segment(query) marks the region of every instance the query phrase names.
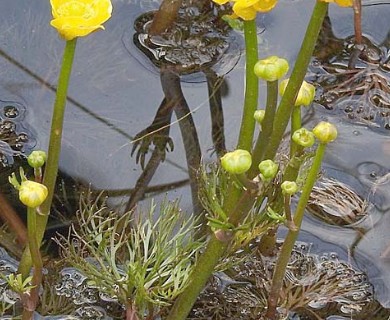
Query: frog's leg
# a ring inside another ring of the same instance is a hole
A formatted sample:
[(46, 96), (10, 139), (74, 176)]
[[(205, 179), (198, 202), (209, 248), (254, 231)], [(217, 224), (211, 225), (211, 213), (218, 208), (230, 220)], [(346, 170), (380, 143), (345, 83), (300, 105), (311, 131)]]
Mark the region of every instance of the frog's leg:
[(200, 166), (201, 158), (201, 150), (195, 125), (191, 113), (191, 111), (186, 101), (182, 91), (180, 80), (180, 76), (168, 67), (162, 67), (160, 73), (160, 77), (163, 91), (167, 100), (172, 102), (174, 106), (174, 111), (178, 120), (185, 150), (191, 189), (192, 199), (194, 211), (196, 214), (202, 211), (198, 196), (197, 172)]
[(144, 169), (145, 159), (146, 155), (150, 149), (150, 145), (153, 144), (155, 145), (155, 149), (157, 149), (161, 155), (161, 161), (165, 161), (165, 155), (166, 151), (173, 151), (173, 143), (169, 135), (170, 125), (174, 106), (174, 102), (164, 98), (158, 109), (154, 119), (151, 125), (137, 134), (134, 139), (134, 143), (131, 154), (132, 156), (137, 149), (136, 158), (136, 162), (141, 164), (142, 169)]
[(210, 110), (211, 117), (212, 135), (213, 144), (218, 157), (222, 157), (226, 152), (225, 140), (224, 131), (224, 120), (222, 104), (221, 93), (221, 86), (223, 82), (223, 78), (218, 76), (213, 70), (210, 69), (204, 72), (206, 76), (208, 89)]

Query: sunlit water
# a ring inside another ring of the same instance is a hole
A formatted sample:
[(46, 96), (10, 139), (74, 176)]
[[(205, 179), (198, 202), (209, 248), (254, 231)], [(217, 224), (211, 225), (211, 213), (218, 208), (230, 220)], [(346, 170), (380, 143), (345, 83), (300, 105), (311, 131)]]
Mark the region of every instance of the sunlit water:
[[(115, 0), (114, 13), (105, 30), (78, 41), (65, 122), (61, 167), (64, 172), (99, 189), (122, 189), (133, 188), (141, 169), (130, 156), (133, 137), (150, 123), (163, 96), (158, 75), (144, 67), (146, 63), (139, 63), (140, 52), (130, 53), (127, 37), (131, 35), (134, 21), (140, 13), (158, 8), (158, 1), (135, 0)], [(388, 131), (383, 130), (379, 132), (365, 122), (351, 120), (317, 105), (311, 120), (328, 119), (335, 123), (339, 131), (339, 139), (328, 149), (325, 167), (329, 174), (352, 186), (360, 194), (367, 197), (373, 205), (365, 218), (352, 228), (333, 226), (314, 218), (307, 218), (303, 226), (302, 239), (314, 243), (313, 251), (337, 251), (343, 258), (367, 273), (369, 281), (374, 285), (374, 296), (386, 307), (390, 307), (390, 219), (389, 166), (390, 144)], [(53, 87), (57, 80), (64, 43), (48, 23), (51, 18), (48, 2), (42, 1), (30, 2), (18, 0), (2, 0), (0, 4), (0, 69), (2, 73), (0, 80), (0, 100), (18, 107), (20, 114), (15, 114), (3, 108), (2, 119), (8, 117), (17, 123), (17, 134), (28, 133), (30, 140), (22, 149), (27, 152), (33, 147), (47, 149), (50, 118), (54, 96)], [(313, 1), (281, 1), (274, 11), (258, 18), (260, 51), (260, 56), (281, 55), (292, 63), (295, 59), (310, 15)], [(244, 60), (242, 56), (234, 69), (225, 76), (223, 96), (227, 144), (228, 148), (234, 148), (240, 119), (243, 93)], [(193, 84), (182, 83), (184, 94), (192, 110), (202, 150), (206, 161), (213, 159), (207, 91), (204, 81)], [(369, 1), (364, 8), (363, 27), (366, 36), (378, 45), (389, 41), (390, 23), (388, 18), (390, 11), (390, 3)], [(160, 166), (151, 184), (170, 183), (187, 178), (187, 167), (178, 125), (174, 123), (171, 129), (175, 149)], [(330, 5), (330, 12), (333, 31), (336, 37), (343, 39), (353, 35), (352, 10)], [(170, 192), (170, 198), (180, 197), (182, 207), (191, 211), (189, 186)], [(15, 150), (1, 143), (0, 150), (9, 158)], [(364, 234), (357, 243), (358, 227), (364, 228)], [(264, 85), (262, 85), (260, 106), (265, 102)]]

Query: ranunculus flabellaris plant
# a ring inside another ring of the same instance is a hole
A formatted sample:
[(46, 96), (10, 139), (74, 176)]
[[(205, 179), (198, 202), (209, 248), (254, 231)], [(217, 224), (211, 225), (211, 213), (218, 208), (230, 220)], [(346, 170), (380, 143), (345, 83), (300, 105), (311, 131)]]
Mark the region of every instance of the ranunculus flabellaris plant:
[(107, 21), (111, 17), (112, 9), (112, 5), (110, 0), (50, 0), (52, 10), (53, 20), (51, 21), (51, 25), (58, 30), (59, 34), (66, 40), (71, 40), (77, 37), (85, 36), (98, 29), (104, 29), (103, 23)]
[(21, 183), (19, 190), (19, 198), (22, 203), (28, 207), (33, 208), (35, 208), (41, 205), (46, 199), (48, 195), (48, 191), (47, 187), (42, 184), (32, 181), (26, 180)]
[[(233, 9), (233, 16), (238, 17), (244, 20), (251, 20), (255, 19), (257, 12), (267, 12), (271, 10), (276, 6), (277, 0), (233, 0), (230, 2), (234, 2)], [(221, 5), (226, 4), (230, 0), (212, 0), (216, 3)]]
[(287, 60), (276, 56), (271, 56), (267, 58), (259, 60), (255, 65), (254, 70), (256, 76), (266, 81), (275, 81), (280, 79), (287, 73), (289, 69), (289, 65)]
[[(315, 94), (315, 87), (311, 84), (305, 81), (303, 81), (298, 93), (295, 103), (295, 106), (309, 106), (312, 102), (314, 100)], [(282, 81), (281, 82), (279, 87), (280, 95), (283, 96), (287, 86), (289, 79), (286, 79)]]
[(221, 164), (224, 169), (228, 172), (234, 174), (242, 174), (249, 170), (250, 166), (251, 168), (252, 160), (251, 155), (248, 151), (244, 150), (238, 149), (237, 150), (230, 152), (226, 153), (221, 159)]

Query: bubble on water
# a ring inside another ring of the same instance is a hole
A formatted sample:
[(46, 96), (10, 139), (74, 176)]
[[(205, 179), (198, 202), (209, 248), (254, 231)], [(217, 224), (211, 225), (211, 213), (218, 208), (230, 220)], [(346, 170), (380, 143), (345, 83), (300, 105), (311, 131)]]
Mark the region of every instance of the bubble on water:
[(12, 119), (18, 117), (20, 113), (17, 107), (13, 105), (8, 105), (3, 107), (3, 113), (6, 118), (8, 118)]

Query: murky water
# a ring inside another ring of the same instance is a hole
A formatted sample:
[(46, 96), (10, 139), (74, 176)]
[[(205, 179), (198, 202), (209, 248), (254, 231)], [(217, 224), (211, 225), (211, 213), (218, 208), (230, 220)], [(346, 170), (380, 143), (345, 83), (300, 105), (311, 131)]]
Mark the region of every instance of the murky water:
[[(131, 46), (134, 20), (142, 13), (158, 8), (158, 0), (115, 0), (113, 18), (106, 24), (106, 30), (78, 40), (74, 68), (70, 85), (61, 160), (61, 170), (76, 179), (90, 183), (97, 189), (116, 190), (133, 188), (141, 172), (140, 167), (131, 156), (132, 139), (150, 124), (163, 97), (159, 76), (147, 60), (141, 63), (142, 56), (135, 46)], [(383, 127), (385, 122), (376, 122), (357, 115), (352, 120), (345, 108), (325, 108), (317, 103), (310, 121), (329, 119), (337, 125), (340, 137), (328, 150), (325, 167), (327, 174), (345, 183), (372, 204), (366, 217), (351, 227), (341, 227), (325, 223), (313, 217), (307, 218), (303, 226), (302, 240), (315, 243), (312, 250), (325, 251), (336, 250), (343, 258), (367, 273), (369, 280), (374, 286), (374, 295), (384, 307), (390, 308), (390, 236), (388, 230), (390, 223), (389, 162), (390, 148), (389, 131)], [(0, 80), (0, 116), (2, 124), (15, 123), (15, 143), (23, 143), (17, 148), (10, 149), (7, 144), (0, 144), (0, 149), (9, 162), (13, 153), (29, 150), (33, 147), (47, 149), (51, 110), (54, 99), (54, 85), (57, 79), (64, 43), (49, 25), (51, 17), (48, 3), (44, 1), (31, 2), (19, 0), (2, 0), (0, 4), (0, 69), (2, 73)], [(258, 18), (260, 57), (279, 54), (291, 62), (295, 60), (314, 1), (299, 0), (291, 2), (286, 0), (279, 3), (275, 10)], [(240, 121), (244, 82), (244, 59), (237, 54), (234, 63), (224, 65), (223, 74), (233, 68), (224, 78), (222, 89), (226, 144), (228, 149), (234, 147)], [(192, 112), (205, 162), (214, 159), (207, 85), (201, 74), (194, 83), (182, 83), (183, 93)], [(379, 50), (383, 64), (389, 61), (390, 3), (385, 1), (366, 1), (363, 15), (363, 28), (365, 35)], [(174, 121), (169, 130), (175, 147), (173, 152), (169, 152), (152, 179), (151, 185), (174, 183), (188, 178), (186, 158), (178, 123)], [(333, 36), (341, 41), (353, 35), (352, 11), (331, 5), (329, 13)], [(170, 192), (170, 198), (180, 197), (183, 209), (191, 211), (191, 192), (188, 184)], [(390, 87), (388, 70), (382, 68), (375, 74), (387, 75), (387, 84), (383, 83), (383, 91)], [(265, 103), (265, 89), (262, 85), (260, 105)], [(236, 34), (239, 44), (243, 35)], [(126, 201), (119, 198), (115, 203)]]

